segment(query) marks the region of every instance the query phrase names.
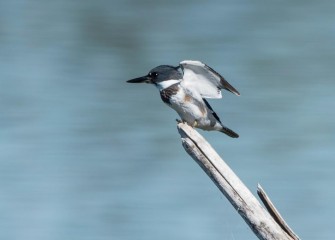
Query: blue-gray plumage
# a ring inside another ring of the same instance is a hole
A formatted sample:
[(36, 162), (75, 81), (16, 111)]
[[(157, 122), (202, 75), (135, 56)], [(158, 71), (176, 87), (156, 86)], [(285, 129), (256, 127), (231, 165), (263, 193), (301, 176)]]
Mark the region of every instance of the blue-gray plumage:
[(176, 67), (168, 65), (162, 65), (152, 69), (147, 75), (127, 81), (130, 83), (147, 83), (154, 84), (159, 90), (161, 99), (178, 113), (182, 120), (192, 126), (206, 130), (216, 130), (224, 133), (231, 137), (236, 138), (240, 136), (230, 129), (224, 126), (218, 116), (213, 110), (205, 98), (222, 98), (221, 89), (225, 89), (237, 95), (240, 95), (238, 91), (232, 86), (218, 73), (204, 63), (198, 61), (184, 60)]

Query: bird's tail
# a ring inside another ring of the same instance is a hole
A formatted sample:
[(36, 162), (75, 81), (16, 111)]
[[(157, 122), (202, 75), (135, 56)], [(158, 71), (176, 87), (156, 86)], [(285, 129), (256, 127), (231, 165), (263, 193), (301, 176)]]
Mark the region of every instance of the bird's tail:
[(227, 135), (233, 138), (237, 138), (240, 136), (232, 130), (222, 125), (222, 129), (220, 130), (219, 131), (226, 134)]

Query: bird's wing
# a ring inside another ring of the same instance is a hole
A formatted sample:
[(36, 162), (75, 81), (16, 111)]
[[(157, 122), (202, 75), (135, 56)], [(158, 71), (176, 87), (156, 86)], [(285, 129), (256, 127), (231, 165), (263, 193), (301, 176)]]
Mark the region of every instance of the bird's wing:
[(205, 64), (199, 61), (185, 60), (179, 63), (182, 69), (184, 74), (183, 79), (183, 85), (188, 88), (199, 92), (203, 98), (222, 98), (221, 89), (225, 89), (237, 95), (240, 95), (240, 93), (224, 79), (221, 75), (211, 68)]

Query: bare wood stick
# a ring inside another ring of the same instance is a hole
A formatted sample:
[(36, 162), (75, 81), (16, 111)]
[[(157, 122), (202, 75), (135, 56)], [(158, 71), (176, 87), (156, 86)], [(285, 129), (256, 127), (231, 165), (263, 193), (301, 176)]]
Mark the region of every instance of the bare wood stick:
[(266, 240), (293, 240), (277, 223), (266, 210), (262, 207), (258, 201), (249, 190), (215, 151), (210, 145), (201, 135), (188, 125), (183, 123), (178, 123), (178, 130), (182, 138), (182, 142), (183, 146), (187, 152), (201, 167), (226, 197), (260, 240)]
[(272, 202), (266, 193), (263, 189), (260, 184), (258, 184), (257, 191), (257, 193), (260, 198), (268, 211), (275, 221), (280, 225), (282, 229), (290, 235), (294, 240), (298, 240), (300, 239), (293, 231), (288, 225), (281, 215)]

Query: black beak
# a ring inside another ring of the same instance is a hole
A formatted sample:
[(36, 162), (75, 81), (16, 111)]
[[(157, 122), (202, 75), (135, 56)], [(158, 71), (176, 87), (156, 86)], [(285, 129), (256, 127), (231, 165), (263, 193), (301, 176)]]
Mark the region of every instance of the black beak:
[(151, 76), (150, 78), (147, 74), (146, 76), (140, 77), (126, 81), (129, 83), (152, 83), (152, 81)]

